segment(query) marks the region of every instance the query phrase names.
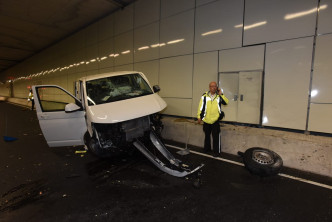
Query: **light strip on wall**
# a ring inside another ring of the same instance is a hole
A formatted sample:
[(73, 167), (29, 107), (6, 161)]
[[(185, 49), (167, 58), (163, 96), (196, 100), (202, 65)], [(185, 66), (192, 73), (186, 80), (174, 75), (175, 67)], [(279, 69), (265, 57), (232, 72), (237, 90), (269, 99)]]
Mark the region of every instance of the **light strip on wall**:
[(268, 21), (261, 21), (263, 22), (258, 22), (250, 25), (244, 26), (244, 30), (251, 29), (257, 27), (262, 26), (268, 23), (266, 22)]
[(168, 44), (175, 44), (183, 41), (186, 39), (176, 39), (178, 40), (173, 40), (166, 43)]
[(149, 49), (149, 46), (145, 46), (138, 48), (138, 50), (142, 50)]
[[(286, 14), (284, 17), (285, 20), (288, 20), (304, 16), (314, 13), (317, 11), (317, 8), (315, 8), (305, 11), (289, 14)], [(327, 5), (324, 5), (320, 6), (319, 10), (326, 9), (327, 7)]]
[(126, 50), (126, 51), (121, 52), (121, 54), (126, 54), (130, 53), (130, 50)]
[(222, 31), (222, 29), (218, 29), (214, 30), (200, 34), (203, 36), (205, 36), (215, 34), (223, 32)]

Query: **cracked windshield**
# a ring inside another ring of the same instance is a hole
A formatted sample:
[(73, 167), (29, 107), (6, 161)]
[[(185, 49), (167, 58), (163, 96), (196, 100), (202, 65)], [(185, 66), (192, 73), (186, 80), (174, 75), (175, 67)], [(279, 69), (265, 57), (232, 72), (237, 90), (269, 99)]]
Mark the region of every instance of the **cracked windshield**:
[(123, 75), (108, 77), (100, 79), (91, 80), (86, 82), (87, 97), (89, 106), (101, 104), (123, 100), (132, 98), (137, 97), (148, 95), (153, 93), (151, 89), (145, 80), (138, 74), (129, 74), (127, 75)]

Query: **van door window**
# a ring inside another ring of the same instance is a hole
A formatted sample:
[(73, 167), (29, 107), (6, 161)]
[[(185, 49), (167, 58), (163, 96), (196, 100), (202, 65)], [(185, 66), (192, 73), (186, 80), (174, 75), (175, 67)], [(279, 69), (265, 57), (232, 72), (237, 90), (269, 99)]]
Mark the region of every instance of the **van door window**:
[(70, 103), (73, 103), (79, 105), (77, 106), (81, 106), (81, 103), (77, 101), (74, 97), (69, 94), (61, 89), (54, 86), (46, 86), (42, 87), (36, 88), (38, 99), (39, 99), (41, 108), (43, 112), (65, 111), (65, 106)]

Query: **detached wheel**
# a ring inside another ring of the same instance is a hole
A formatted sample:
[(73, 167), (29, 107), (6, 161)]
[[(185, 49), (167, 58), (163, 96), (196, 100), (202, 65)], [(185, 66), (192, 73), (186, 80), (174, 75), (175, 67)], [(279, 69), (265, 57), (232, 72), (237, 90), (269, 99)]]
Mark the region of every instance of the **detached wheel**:
[(270, 176), (278, 174), (283, 164), (283, 162), (280, 156), (276, 153), (270, 150), (264, 148), (254, 147), (254, 148), (247, 149), (243, 155), (243, 158), (245, 166), (251, 173), (261, 176)]

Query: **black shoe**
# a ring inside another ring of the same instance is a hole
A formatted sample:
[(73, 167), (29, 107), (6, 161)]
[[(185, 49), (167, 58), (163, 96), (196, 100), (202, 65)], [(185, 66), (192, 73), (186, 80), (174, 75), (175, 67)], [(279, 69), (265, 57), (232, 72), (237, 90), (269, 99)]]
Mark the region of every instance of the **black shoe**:
[(219, 157), (221, 155), (218, 153), (213, 153), (213, 157)]
[(203, 152), (205, 153), (209, 153), (211, 151), (204, 149)]

